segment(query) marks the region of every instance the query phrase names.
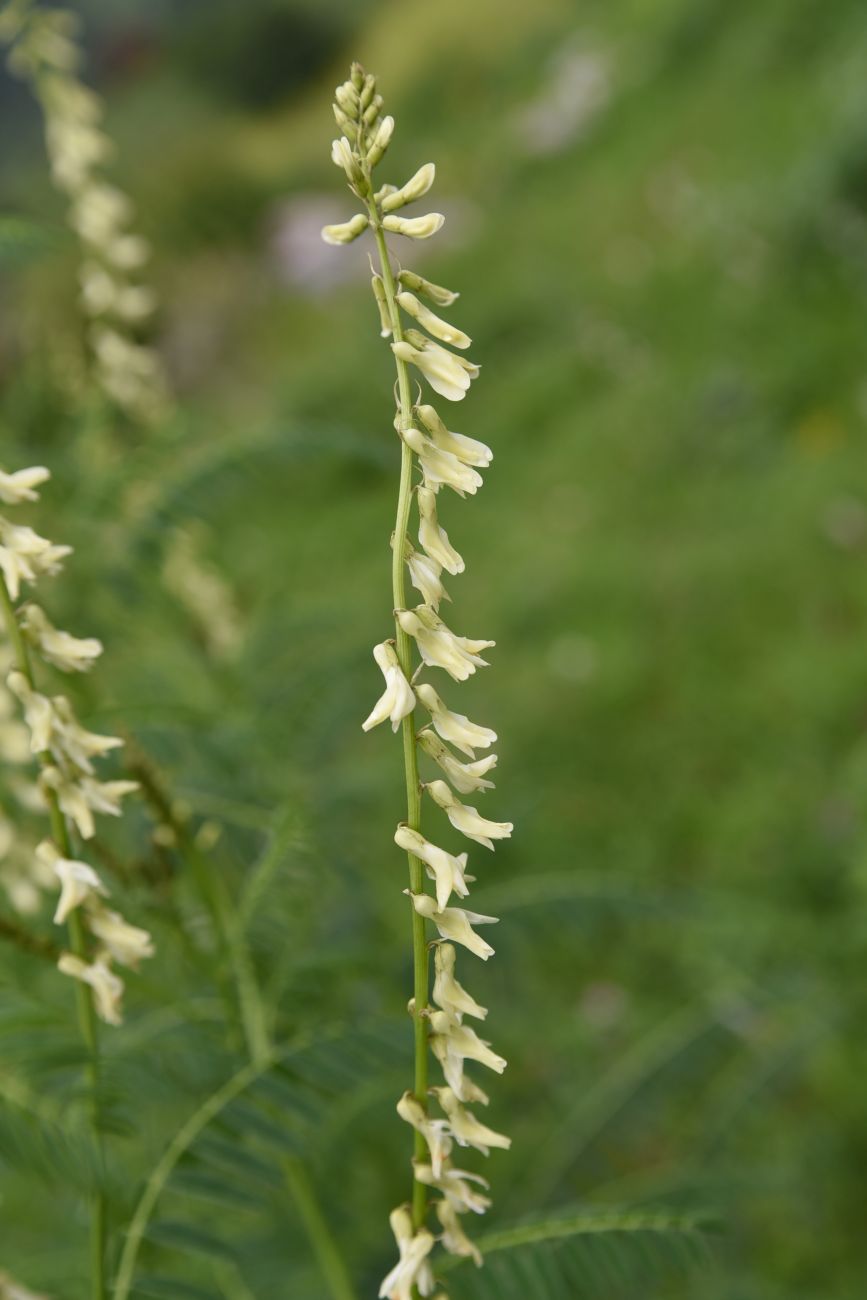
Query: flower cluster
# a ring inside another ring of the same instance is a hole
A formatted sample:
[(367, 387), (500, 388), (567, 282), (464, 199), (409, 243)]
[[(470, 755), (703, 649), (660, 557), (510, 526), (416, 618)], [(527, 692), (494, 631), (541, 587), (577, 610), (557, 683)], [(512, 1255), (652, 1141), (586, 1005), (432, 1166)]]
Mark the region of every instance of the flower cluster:
[[(61, 887), (53, 921), (60, 925), (80, 918), (87, 937), (81, 951), (62, 953), (58, 969), (91, 987), (96, 1013), (110, 1024), (120, 1023), (123, 985), (112, 964), (133, 967), (154, 952), (148, 931), (132, 926), (106, 904), (109, 891), (93, 867), (72, 855), (71, 826), (83, 841), (94, 837), (96, 814), (120, 815), (122, 797), (137, 788), (135, 781), (99, 779), (94, 762), (123, 744), (119, 738), (93, 733), (81, 725), (67, 696), (45, 694), (38, 690), (33, 670), (34, 658), (66, 673), (89, 672), (103, 648), (96, 638), (79, 638), (54, 626), (39, 604), (18, 604), (22, 586), (34, 586), (43, 575), (56, 574), (71, 548), (52, 544), (27, 526), (13, 524), (0, 515), (0, 589), (14, 666), (6, 678), (6, 688), (22, 707), (27, 751), (39, 761), (38, 803), (51, 814), (53, 837), (45, 839), (35, 849), (34, 872), (39, 883), (49, 878)], [(36, 488), (50, 476), (42, 466), (7, 474), (0, 470), (0, 502), (13, 505), (37, 499)]]
[[(462, 400), (480, 369), (463, 355), (472, 340), (432, 309), (449, 307), (459, 295), (392, 264), (385, 240), (386, 232), (424, 240), (442, 228), (442, 214), (406, 217), (399, 211), (428, 192), (436, 176), (433, 163), (425, 164), (400, 188), (387, 184), (375, 188), (370, 174), (383, 156), (393, 132), (393, 118), (381, 115), (382, 101), (373, 79), (355, 64), (349, 80), (337, 88), (334, 115), (344, 135), (332, 145), (332, 156), (366, 211), (322, 231), (327, 243), (348, 244), (370, 227), (380, 252), (380, 267), (371, 280), (383, 337), (388, 337), (397, 364), (399, 404), (394, 424), (402, 444), (402, 484), (395, 535), (395, 637), (374, 647), (374, 657), (385, 678), (385, 690), (362, 727), (367, 730), (387, 719), (411, 741), (408, 775), (409, 818), (396, 829), (395, 841), (409, 856), (411, 878), (419, 883), (408, 891), (416, 916), (435, 927), (433, 1000), (418, 988), (410, 1010), (425, 1021), (428, 1046), (441, 1065), (445, 1083), (419, 1094), (419, 1083), (398, 1102), (398, 1113), (424, 1141), (416, 1143), (413, 1207), (401, 1206), (390, 1215), (400, 1259), (381, 1285), (380, 1296), (395, 1300), (438, 1292), (429, 1257), (437, 1237), (448, 1252), (481, 1262), (481, 1255), (461, 1227), (461, 1215), (487, 1210), (487, 1181), (455, 1164), (455, 1148), (473, 1147), (486, 1156), (493, 1147), (508, 1148), (511, 1140), (483, 1124), (469, 1106), (488, 1103), (488, 1097), (464, 1071), (467, 1060), (501, 1073), (507, 1064), (467, 1022), (488, 1014), (455, 978), (456, 944), (486, 961), (494, 950), (475, 928), (497, 920), (451, 904), (469, 895), (468, 854), (449, 852), (423, 835), (414, 791), (419, 750), (443, 775), (421, 784), (421, 789), (458, 832), (489, 849), (512, 833), (512, 823), (490, 820), (458, 796), (483, 793), (494, 786), (488, 775), (496, 764), (496, 755), (475, 756), (495, 743), (495, 733), (447, 707), (433, 686), (417, 679), (426, 666), (462, 683), (487, 663), (482, 654), (495, 643), (454, 634), (439, 615), (441, 603), (449, 599), (442, 575), (463, 573), (464, 563), (439, 520), (438, 505), (447, 488), (461, 497), (476, 494), (493, 454), (484, 443), (450, 430), (435, 408), (420, 397), (413, 403), (407, 366), (414, 366), (433, 391), (450, 401)], [(417, 548), (408, 538), (410, 474), (417, 511)], [(439, 1229), (436, 1237), (427, 1224), (427, 1188), (439, 1194), (433, 1205)], [(422, 600), (410, 609), (404, 598), (404, 568)], [(416, 733), (415, 710), (424, 709), (430, 721)], [(433, 893), (423, 890), (424, 873), (433, 883)]]
[(66, 10), (35, 8), (31, 0), (13, 0), (0, 17), (0, 39), (12, 46), (9, 61), (13, 71), (28, 81), (44, 113), (46, 144), (54, 183), (70, 202), (69, 222), (82, 244), (83, 258), (80, 270), (81, 305), (90, 322), (89, 335), (98, 382), (111, 399), (134, 416), (147, 419), (159, 413), (165, 401), (165, 381), (157, 354), (137, 340), (136, 330), (153, 312), (157, 303), (152, 290), (137, 279), (150, 253), (146, 241), (131, 230), (133, 207), (128, 197), (102, 177), (101, 168), (112, 152), (111, 141), (101, 128), (102, 106), (98, 96), (77, 75), (82, 58), (75, 40), (77, 17)]

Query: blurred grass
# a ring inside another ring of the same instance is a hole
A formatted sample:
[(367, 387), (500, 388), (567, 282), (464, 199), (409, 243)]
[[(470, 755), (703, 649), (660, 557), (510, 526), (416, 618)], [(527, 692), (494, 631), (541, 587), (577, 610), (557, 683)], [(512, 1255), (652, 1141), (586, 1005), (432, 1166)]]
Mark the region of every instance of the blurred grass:
[[(496, 962), (473, 977), (510, 1070), (495, 1090), (492, 1122), (515, 1133), (515, 1152), (492, 1165), (498, 1214), (572, 1202), (715, 1206), (725, 1225), (720, 1267), (689, 1282), (692, 1300), (853, 1300), (862, 1293), (865, 1122), (861, 1070), (867, 679), (864, 318), (867, 16), (856, 0), (723, 0), (443, 4), (430, 7), (380, 2), (340, 16), (315, 72), (251, 105), (241, 92), (252, 70), (228, 58), (218, 79), (202, 74), (188, 32), (208, 40), (206, 8), (189, 13), (176, 47), (170, 10), (93, 11), (94, 72), (108, 93), (119, 180), (134, 194), (156, 254), (166, 353), (182, 392), (176, 421), (149, 440), (107, 433), (88, 407), (68, 408), (77, 368), (74, 246), (60, 235), (6, 279), (4, 461), (46, 458), (56, 468), (42, 527), (78, 549), (55, 608), (110, 647), (98, 682), (84, 684), (104, 724), (126, 723), (156, 753), (191, 803), (228, 824), (226, 871), (238, 882), (276, 806), (303, 809), (304, 854), (284, 884), (298, 944), (315, 938), (310, 975), (294, 985), (288, 1021), (401, 1009), (406, 940), (402, 869), (388, 830), (399, 815), (398, 754), (386, 735), (362, 736), (359, 725), (378, 689), (368, 647), (385, 634), (395, 471), (390, 360), (377, 334), (362, 258), (347, 283), (311, 294), (283, 283), (272, 240), (286, 201), (314, 197), (348, 215), (329, 156), (331, 87), (354, 55), (376, 71), (398, 126), (386, 173), (397, 181), (430, 156), (453, 234), (409, 262), (464, 293), (454, 311), (483, 373), (453, 422), (495, 447), (495, 461), (479, 499), (444, 506), (445, 524), (468, 562), (447, 618), (460, 631), (497, 638), (492, 670), (460, 692), (463, 708), (502, 735), (494, 810), (515, 820), (518, 834), (480, 867), (479, 906), (502, 913)], [(314, 1172), (353, 1260), (380, 1261), (385, 1208), (403, 1195), (389, 1091)], [(239, 663), (213, 664), (157, 576), (169, 528), (190, 518), (206, 521), (210, 555), (233, 585), (247, 632)], [(592, 56), (610, 79), (609, 101), (560, 148), (536, 153), (518, 123), (545, 101), (569, 52)], [(78, 1250), (78, 1227), (59, 1214), (48, 1261), (27, 1183), (10, 1175), (3, 1210), (13, 1244), (5, 1265), (48, 1287)], [(20, 91), (3, 88), (25, 116), (3, 180), (13, 211), (63, 231)], [(259, 1297), (303, 1250), (294, 1230), (262, 1247)], [(157, 1150), (170, 1122), (157, 1097), (144, 1123)], [(248, 50), (273, 5), (247, 6)], [(320, 1296), (316, 1275), (297, 1273), (297, 1294)], [(124, 32), (138, 33), (139, 57), (120, 60)]]

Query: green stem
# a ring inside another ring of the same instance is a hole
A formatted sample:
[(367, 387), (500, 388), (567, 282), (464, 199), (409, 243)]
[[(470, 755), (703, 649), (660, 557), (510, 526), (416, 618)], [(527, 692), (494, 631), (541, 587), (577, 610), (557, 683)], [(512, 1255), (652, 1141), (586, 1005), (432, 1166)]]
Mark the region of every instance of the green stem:
[[(414, 1035), (415, 1051), (414, 1096), (426, 1109), (428, 1088), (428, 1037), (426, 1011), (428, 1006), (429, 968), (425, 919), (411, 907), (414, 977)], [(412, 495), (412, 452), (401, 439), (401, 468), (396, 521), (392, 549), (392, 585), (394, 609), (405, 609), (405, 553)], [(414, 714), (403, 719), (402, 730), (407, 808), (406, 824), (412, 829), (421, 830), (421, 791), (419, 782)], [(394, 340), (401, 341), (403, 336), (394, 280), (384, 234), (376, 204), (372, 198), (367, 201), (371, 224), (378, 249), (383, 283)], [(401, 428), (409, 428), (412, 422), (412, 404), (410, 379), (406, 363), (396, 358)], [(412, 639), (395, 619), (397, 656), (407, 681), (413, 676)], [(414, 1178), (412, 1197), (413, 1219), (416, 1230), (424, 1224), (427, 1213), (427, 1186)], [(424, 892), (424, 872), (421, 860), (408, 853), (410, 888), (414, 894)], [(428, 1156), (424, 1136), (416, 1130), (413, 1150), (417, 1160), (424, 1162)]]
[[(98, 1155), (101, 1180), (103, 1149), (100, 1115), (100, 1059), (98, 1023), (90, 990), (82, 981), (75, 979), (76, 1005), (81, 1032), (88, 1054), (89, 1113), (94, 1142)], [(92, 1300), (105, 1300), (106, 1206), (103, 1189), (99, 1186), (94, 1189), (91, 1199), (90, 1246)], [(15, 655), (16, 665), (32, 690), (36, 689), (29, 652), (20, 629), (5, 578), (0, 574), (0, 603), (7, 633)], [(48, 788), (46, 792), (53, 837), (62, 856), (68, 858), (74, 857), (72, 842), (66, 820), (61, 811), (56, 791)], [(72, 952), (83, 961), (88, 961), (87, 943), (83, 924), (78, 908), (69, 913), (67, 925)], [(39, 763), (44, 769), (53, 763), (49, 752), (39, 754)]]
[(271, 1045), (264, 1005), (252, 960), (244, 935), (242, 917), (234, 908), (223, 881), (199, 848), (186, 822), (176, 813), (159, 777), (148, 760), (138, 754), (129, 768), (141, 784), (145, 796), (162, 819), (173, 830), (180, 853), (191, 867), (199, 890), (211, 914), (214, 929), (235, 982), (239, 1013), (247, 1049), (252, 1061), (263, 1061), (268, 1055)]
[(287, 1185), (292, 1195), (323, 1276), (334, 1300), (356, 1300), (356, 1295), (345, 1264), (338, 1250), (325, 1218), (318, 1203), (307, 1171), (303, 1163), (297, 1158), (289, 1158), (283, 1162), (284, 1173)]

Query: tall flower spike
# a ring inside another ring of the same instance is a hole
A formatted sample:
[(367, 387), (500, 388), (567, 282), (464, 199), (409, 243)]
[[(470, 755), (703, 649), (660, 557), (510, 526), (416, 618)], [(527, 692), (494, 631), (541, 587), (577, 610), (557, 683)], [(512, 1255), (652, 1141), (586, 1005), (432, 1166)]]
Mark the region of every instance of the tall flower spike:
[[(88, 672), (103, 650), (96, 638), (80, 638), (55, 627), (40, 606), (32, 603), (16, 609), (8, 567), (0, 564), (0, 599), (9, 644), (13, 647), (15, 666), (6, 679), (9, 691), (21, 704), (31, 753), (39, 759), (42, 814), (49, 813), (53, 838), (40, 843), (34, 853), (34, 878), (53, 877), (60, 889), (54, 922), (67, 925), (73, 951), (61, 956), (58, 969), (79, 981), (85, 1002), (82, 1018), (91, 1051), (96, 1041), (93, 1014), (113, 1025), (120, 1022), (123, 982), (110, 967), (112, 962), (133, 967), (154, 952), (149, 932), (128, 924), (118, 912), (109, 910), (103, 902), (109, 891), (95, 869), (73, 851), (72, 826), (84, 841), (94, 836), (96, 814), (120, 816), (122, 797), (138, 788), (134, 781), (98, 779), (94, 762), (122, 744), (121, 739), (92, 732), (81, 725), (67, 696), (49, 696), (36, 688), (35, 660), (66, 672)], [(22, 576), (33, 583), (46, 573), (56, 572), (70, 549), (37, 538), (27, 526), (12, 524), (0, 515), (0, 539), (26, 538), (29, 550), (52, 559)], [(32, 499), (47, 473), (41, 466), (9, 475), (0, 471), (0, 482), (12, 504)]]
[[(386, 678), (386, 690), (363, 725), (366, 731), (387, 718), (402, 731), (407, 811), (393, 838), (408, 857), (414, 980), (411, 1002), (415, 1045), (414, 1083), (398, 1103), (398, 1113), (414, 1130), (412, 1203), (393, 1212), (390, 1220), (401, 1257), (381, 1285), (380, 1296), (395, 1300), (432, 1294), (436, 1288), (428, 1259), (435, 1240), (427, 1228), (429, 1188), (442, 1194), (435, 1204), (446, 1252), (482, 1259), (461, 1228), (458, 1214), (484, 1212), (490, 1202), (477, 1187), (486, 1180), (453, 1167), (449, 1155), (454, 1140), (484, 1152), (509, 1141), (464, 1110), (464, 1103), (488, 1104), (487, 1096), (464, 1072), (464, 1060), (473, 1059), (500, 1073), (506, 1063), (461, 1020), (465, 1016), (484, 1019), (488, 1013), (455, 978), (455, 943), (485, 961), (495, 952), (474, 928), (498, 919), (449, 905), (453, 894), (464, 899), (474, 878), (467, 873), (467, 854), (451, 854), (422, 833), (418, 751), (433, 761), (460, 795), (491, 788), (496, 754), (476, 759), (476, 750), (490, 748), (497, 733), (448, 708), (431, 685), (418, 679), (425, 666), (440, 668), (460, 683), (486, 663), (481, 653), (495, 642), (458, 635), (445, 625), (437, 611), (446, 598), (441, 573), (462, 574), (465, 564), (437, 518), (437, 492), (446, 487), (471, 498), (483, 484), (479, 470), (491, 465), (492, 452), (483, 442), (450, 430), (420, 392), (414, 403), (409, 367), (414, 366), (433, 391), (453, 402), (463, 399), (480, 368), (462, 354), (472, 343), (468, 335), (437, 313), (454, 302), (459, 295), (393, 263), (386, 238), (389, 233), (417, 240), (433, 237), (444, 223), (440, 213), (406, 217), (401, 210), (430, 192), (435, 178), (434, 163), (426, 163), (398, 186), (373, 175), (394, 135), (394, 119), (384, 114), (375, 79), (354, 63), (348, 80), (335, 90), (334, 116), (343, 135), (332, 144), (332, 157), (361, 206), (349, 220), (322, 230), (326, 243), (341, 244), (371, 232), (379, 257), (370, 279), (382, 336), (388, 340), (397, 371), (395, 428), (400, 446), (400, 482), (392, 543), (391, 602), (395, 624), (394, 641), (383, 641), (373, 652)], [(488, 847), (511, 833), (511, 823), (491, 821), (458, 799), (444, 779), (426, 783), (431, 799), (465, 835)], [(447, 1118), (434, 1120), (428, 1112), (430, 1052), (443, 1066), (447, 1086), (432, 1089)], [(428, 921), (436, 930), (433, 1010), (429, 1005)], [(416, 733), (414, 710), (416, 700), (429, 712), (432, 725)], [(407, 607), (407, 576), (423, 600), (414, 608)], [(418, 550), (408, 541), (414, 502), (417, 509)], [(471, 761), (458, 760), (449, 744)], [(426, 892), (426, 874), (433, 882), (433, 892)]]
[[(82, 53), (75, 39), (78, 20), (68, 9), (47, 8), (20, 2), (6, 5), (0, 17), (0, 41), (10, 47), (9, 64), (13, 72), (28, 82), (44, 116), (45, 139), (53, 182), (69, 203), (69, 223), (80, 241), (82, 257), (79, 273), (81, 307), (90, 324), (88, 333), (97, 381), (112, 401), (136, 418), (151, 419), (163, 413), (167, 400), (167, 384), (158, 354), (137, 339), (139, 326), (156, 308), (154, 291), (139, 281), (140, 272), (150, 256), (147, 242), (132, 230), (133, 206), (124, 194), (103, 179), (103, 167), (112, 154), (112, 143), (100, 125), (104, 113), (99, 97), (79, 79)], [(42, 473), (40, 466), (25, 473)]]

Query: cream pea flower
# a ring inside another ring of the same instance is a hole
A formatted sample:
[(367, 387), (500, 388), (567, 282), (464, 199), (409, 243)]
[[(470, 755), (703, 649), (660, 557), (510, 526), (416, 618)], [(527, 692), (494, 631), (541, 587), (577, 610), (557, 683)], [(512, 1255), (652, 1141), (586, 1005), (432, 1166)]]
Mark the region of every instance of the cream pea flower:
[(108, 890), (94, 869), (85, 862), (63, 857), (53, 842), (47, 840), (42, 842), (35, 848), (36, 857), (42, 867), (51, 869), (61, 884), (61, 893), (53, 919), (56, 924), (64, 923), (72, 911), (86, 901), (99, 895), (107, 896)]
[(454, 947), (449, 943), (437, 943), (434, 948), (435, 976), (432, 995), (434, 1003), (455, 1020), (460, 1021), (464, 1014), (483, 1020), (487, 1017), (488, 1012), (487, 1008), (480, 1006), (454, 977), (456, 955)]
[(321, 230), (321, 237), (327, 243), (333, 245), (340, 245), (352, 242), (366, 230), (369, 223), (367, 217), (359, 213), (346, 222), (337, 224), (327, 225)]
[(494, 954), (494, 949), (477, 935), (471, 926), (475, 925), (498, 923), (498, 918), (476, 913), (463, 909), (454, 907), (438, 908), (435, 899), (426, 894), (410, 894), (415, 911), (435, 924), (441, 937), (466, 947), (481, 959), (486, 960)]
[(407, 567), (412, 584), (420, 593), (425, 604), (437, 609), (442, 600), (452, 600), (441, 581), (442, 567), (438, 561), (423, 553), (418, 551), (407, 543)]
[(23, 705), (25, 722), (30, 734), (31, 753), (38, 754), (49, 750), (54, 731), (55, 714), (50, 699), (31, 688), (24, 674), (13, 670), (6, 679), (9, 689)]
[(460, 296), (459, 292), (453, 291), (428, 281), (419, 275), (407, 269), (402, 268), (398, 274), (398, 282), (407, 289), (428, 299), (436, 305), (443, 307), (451, 306)]
[(438, 1178), (434, 1176), (432, 1168), (429, 1164), (414, 1162), (415, 1173), (417, 1180), (441, 1190), (458, 1213), (469, 1211), (478, 1214), (483, 1214), (490, 1206), (491, 1202), (489, 1198), (475, 1191), (470, 1184), (474, 1183), (486, 1189), (490, 1186), (488, 1181), (480, 1175), (454, 1168), (447, 1162)]
[(470, 1112), (463, 1105), (452, 1089), (448, 1087), (431, 1088), (431, 1092), (448, 1118), (450, 1131), (461, 1146), (472, 1146), (487, 1157), (491, 1148), (507, 1149), (511, 1148), (511, 1138), (497, 1132), (482, 1123)]
[(437, 1202), (435, 1206), (436, 1213), (443, 1231), (441, 1240), (444, 1247), (449, 1253), (456, 1256), (472, 1258), (477, 1267), (482, 1267), (483, 1258), (479, 1249), (468, 1237), (461, 1226), (457, 1209), (451, 1200), (444, 1199)]
[(427, 684), (421, 684), (415, 689), (418, 699), (430, 713), (433, 727), (441, 738), (451, 743), (470, 758), (475, 758), (475, 748), (487, 748), (497, 741), (497, 734), (492, 730), (471, 722), (466, 716), (452, 711), (447, 708), (433, 687)]
[(432, 343), (420, 348), (403, 339), (390, 345), (397, 360), (414, 365), (419, 369), (435, 391), (448, 400), (455, 401), (461, 400), (469, 389), (472, 376), (461, 366), (459, 358)]
[(434, 212), (419, 217), (407, 218), (389, 214), (384, 217), (382, 223), (384, 229), (392, 233), (397, 233), (416, 240), (426, 239), (439, 232), (446, 220), (442, 214)]
[(463, 763), (454, 756), (448, 748), (429, 727), (418, 733), (418, 745), (441, 767), (453, 787), (461, 793), (467, 793), (494, 788), (494, 782), (486, 779), (486, 774), (497, 765), (497, 755), (493, 754), (471, 763)]
[(435, 491), (430, 486), (420, 486), (416, 492), (419, 512), (419, 525), (418, 540), (425, 553), (436, 561), (448, 572), (454, 576), (464, 571), (464, 561), (449, 541), (448, 535), (438, 522)]
[(19, 597), (21, 582), (34, 583), (41, 575), (54, 575), (60, 571), (62, 560), (71, 553), (72, 547), (52, 544), (48, 539), (43, 538), (28, 526), (10, 524), (0, 516), (0, 567), (13, 601)]
[(414, 408), (416, 414), (436, 445), (445, 451), (449, 452), (468, 465), (486, 467), (492, 463), (493, 454), (490, 448), (480, 441), (449, 430), (431, 404), (420, 404)]
[(373, 655), (385, 678), (386, 688), (371, 713), (362, 725), (363, 731), (368, 731), (387, 719), (391, 720), (393, 732), (396, 732), (403, 718), (412, 713), (416, 702), (414, 693), (401, 668), (393, 641), (386, 641), (374, 647)]
[(121, 1001), (124, 987), (123, 982), (110, 968), (106, 954), (99, 955), (92, 963), (88, 963), (72, 953), (63, 953), (58, 962), (58, 969), (63, 973), (88, 984), (93, 991), (95, 1006), (98, 1016), (105, 1022), (116, 1026), (122, 1022)]
[(435, 338), (454, 347), (464, 349), (471, 346), (472, 340), (466, 333), (448, 323), (428, 308), (411, 292), (405, 290), (397, 294), (396, 299), (400, 307)]
[(489, 640), (476, 640), (456, 635), (448, 628), (431, 607), (422, 605), (412, 610), (397, 610), (396, 616), (402, 628), (415, 639), (422, 658), (428, 666), (441, 667), (456, 681), (464, 681), (475, 672), (477, 667), (488, 665), (479, 652), (497, 643)]
[(452, 1148), (448, 1121), (430, 1118), (421, 1104), (410, 1091), (406, 1091), (401, 1098), (396, 1107), (399, 1116), (423, 1136), (430, 1152), (431, 1164), (436, 1176), (441, 1172), (444, 1160), (448, 1157)]
[(434, 1246), (434, 1237), (425, 1227), (414, 1233), (411, 1215), (407, 1206), (402, 1206), (392, 1212), (389, 1220), (399, 1251), (399, 1261), (382, 1282), (378, 1295), (381, 1300), (412, 1300), (412, 1291), (415, 1286), (423, 1297), (430, 1295), (434, 1288), (433, 1278), (427, 1258)]
[(435, 880), (437, 903), (440, 908), (446, 907), (451, 893), (455, 893), (460, 897), (466, 897), (469, 892), (465, 877), (467, 854), (455, 856), (429, 842), (424, 836), (401, 823), (397, 828), (394, 838), (397, 845), (420, 859), (425, 865), (431, 878)]
[(481, 816), (475, 808), (464, 804), (458, 800), (446, 783), (440, 779), (426, 785), (425, 789), (442, 810), (445, 811), (452, 825), (463, 834), (493, 851), (494, 846), (491, 840), (511, 837), (514, 824), (507, 822), (495, 822)]
[(401, 187), (392, 189), (388, 194), (383, 197), (380, 203), (381, 210), (385, 213), (393, 212), (401, 207), (422, 197), (429, 191), (435, 181), (435, 164), (427, 163), (418, 169), (411, 179)]
[(136, 969), (142, 959), (154, 956), (154, 948), (151, 936), (148, 931), (130, 924), (118, 913), (101, 907), (89, 913), (88, 924), (90, 930), (114, 960), (120, 964)]
[[(457, 1021), (443, 1010), (431, 1012), (430, 1021), (432, 1031), (431, 1048), (442, 1062), (447, 1082), (458, 1095), (461, 1091), (460, 1082), (463, 1072), (463, 1059), (470, 1059), (484, 1065), (497, 1073), (505, 1071), (507, 1061), (492, 1050), (490, 1044), (478, 1036), (472, 1028)], [(458, 1081), (456, 1088), (450, 1074)]]
[(77, 638), (66, 632), (56, 629), (38, 605), (28, 604), (20, 613), (19, 622), (28, 640), (35, 645), (42, 657), (63, 671), (72, 672), (85, 672), (90, 670), (103, 648), (101, 642), (95, 638)]
[(401, 436), (417, 456), (423, 473), (425, 486), (435, 491), (442, 485), (449, 486), (461, 496), (474, 495), (483, 482), (480, 474), (449, 451), (444, 451), (417, 429), (410, 427), (402, 432)]
[(0, 501), (6, 504), (16, 504), (38, 500), (38, 494), (34, 489), (50, 478), (50, 471), (42, 466), (36, 466), (8, 473), (0, 470)]

